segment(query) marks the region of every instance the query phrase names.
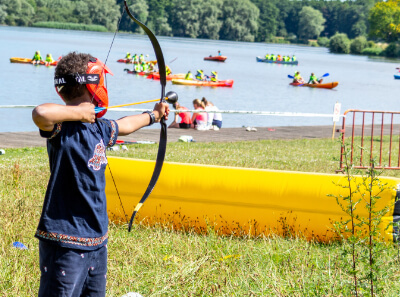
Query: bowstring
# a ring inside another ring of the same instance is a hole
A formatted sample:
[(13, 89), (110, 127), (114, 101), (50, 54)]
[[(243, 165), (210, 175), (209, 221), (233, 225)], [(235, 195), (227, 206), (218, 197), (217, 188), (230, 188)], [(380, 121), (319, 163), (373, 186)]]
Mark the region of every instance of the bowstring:
[[(125, 8), (123, 5), (121, 15), (118, 21), (116, 30), (115, 30), (113, 38), (111, 43), (105, 60), (103, 66), (102, 71), (102, 75), (105, 75), (104, 70), (106, 66), (111, 50), (117, 34), (119, 30), (120, 23), (124, 14)], [(112, 173), (111, 167), (109, 163), (107, 162), (108, 167), (113, 183), (123, 211), (125, 219), (128, 223), (128, 217), (124, 209), (120, 194), (117, 187), (116, 182)], [(94, 96), (99, 85), (97, 85), (91, 100), (93, 104)], [(105, 77), (106, 85), (107, 85), (106, 75)]]

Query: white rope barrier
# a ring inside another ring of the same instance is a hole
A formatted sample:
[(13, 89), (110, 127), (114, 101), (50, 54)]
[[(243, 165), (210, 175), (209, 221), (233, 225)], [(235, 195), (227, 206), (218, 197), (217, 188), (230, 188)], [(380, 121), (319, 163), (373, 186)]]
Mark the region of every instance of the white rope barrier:
[[(211, 111), (203, 110), (185, 110), (185, 112), (198, 113), (202, 112), (211, 113), (237, 114), (249, 114), (260, 115), (275, 116), (298, 117), (324, 117), (333, 118), (335, 114), (327, 114), (307, 113), (285, 112), (263, 111), (247, 111), (225, 110)], [(151, 109), (143, 109), (123, 108), (114, 108), (109, 111), (128, 112), (143, 112)], [(175, 110), (171, 110), (170, 113), (174, 113), (178, 111)], [(344, 117), (342, 114), (340, 117)]]
[[(185, 110), (185, 112), (198, 113), (202, 112), (211, 113), (237, 114), (249, 114), (258, 115), (271, 116), (294, 117), (323, 117), (332, 118), (336, 115), (332, 114), (328, 114), (306, 113), (286, 112), (264, 111), (254, 111), (220, 110), (216, 111), (198, 110)], [(152, 109), (145, 109), (123, 108), (113, 108), (108, 111), (125, 112), (142, 112), (147, 111)], [(0, 108), (35, 108), (37, 105), (0, 105)], [(172, 110), (169, 112), (173, 113), (177, 112), (176, 110)], [(346, 117), (343, 115), (339, 115), (339, 117)]]

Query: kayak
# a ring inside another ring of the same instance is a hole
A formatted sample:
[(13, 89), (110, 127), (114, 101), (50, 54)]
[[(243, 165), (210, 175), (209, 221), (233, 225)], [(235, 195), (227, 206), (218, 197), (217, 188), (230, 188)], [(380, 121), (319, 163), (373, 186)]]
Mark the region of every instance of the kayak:
[(232, 87), (232, 86), (234, 82), (233, 80), (221, 80), (216, 82), (208, 81), (189, 80), (181, 79), (172, 79), (172, 83), (174, 84), (183, 85), (204, 86), (221, 87)]
[(262, 58), (258, 56), (259, 57), (256, 57), (257, 62), (271, 63), (280, 64), (294, 65), (298, 65), (298, 61), (280, 61), (274, 60), (276, 61), (265, 59), (266, 58)]
[[(136, 64), (139, 62), (132, 62), (132, 59), (128, 59), (124, 58), (125, 59), (118, 59), (117, 62), (122, 63), (131, 63)], [(157, 61), (155, 60), (151, 61), (144, 61), (147, 63), (152, 63), (153, 65), (157, 64)]]
[(396, 74), (394, 76), (395, 79), (400, 79), (400, 75)]
[(302, 86), (314, 88), (320, 88), (331, 89), (335, 88), (338, 84), (338, 82), (331, 82), (329, 83), (313, 84), (303, 83), (305, 84), (295, 83), (290, 83), (290, 85), (295, 86)]
[(138, 72), (133, 70), (125, 69), (123, 70), (125, 71), (129, 74), (135, 74), (143, 76), (147, 75), (151, 75), (154, 73), (152, 72), (143, 72), (145, 71)]
[[(11, 59), (10, 57), (10, 62), (13, 63), (18, 63), (33, 64), (32, 61), (32, 59), (27, 58), (13, 57)], [(58, 61), (55, 61), (46, 65), (46, 62), (42, 61), (40, 61), (40, 63), (34, 65), (41, 65), (52, 66), (56, 66)]]
[(204, 57), (204, 60), (215, 61), (219, 62), (223, 62), (228, 58), (225, 56), (211, 56), (211, 55), (208, 57)]
[[(177, 79), (184, 79), (186, 75), (187, 74), (181, 73), (177, 73), (179, 74), (171, 74), (166, 76), (167, 81), (168, 80)], [(160, 80), (160, 76), (158, 72), (156, 72), (151, 75), (147, 76), (147, 78), (156, 80)]]

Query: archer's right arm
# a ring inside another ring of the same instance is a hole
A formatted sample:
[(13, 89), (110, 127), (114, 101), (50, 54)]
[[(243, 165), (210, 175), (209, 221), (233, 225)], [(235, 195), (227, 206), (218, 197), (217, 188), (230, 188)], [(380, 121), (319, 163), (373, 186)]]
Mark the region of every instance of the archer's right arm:
[(87, 102), (85, 102), (78, 105), (64, 105), (49, 103), (42, 104), (34, 108), (32, 112), (32, 118), (37, 127), (41, 130), (46, 131), (52, 131), (56, 123), (67, 121), (80, 121), (90, 123), (95, 123), (95, 117), (94, 104)]

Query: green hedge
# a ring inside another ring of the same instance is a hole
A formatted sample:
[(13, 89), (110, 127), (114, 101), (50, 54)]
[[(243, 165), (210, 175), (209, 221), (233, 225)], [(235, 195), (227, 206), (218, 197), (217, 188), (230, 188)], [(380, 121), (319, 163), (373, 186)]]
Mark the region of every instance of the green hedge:
[(361, 54), (366, 55), (373, 56), (377, 56), (381, 55), (382, 51), (383, 51), (382, 48), (376, 47), (368, 47), (364, 49), (361, 52)]
[(106, 32), (108, 31), (105, 26), (100, 25), (96, 25), (80, 24), (72, 23), (52, 22), (37, 22), (32, 25), (34, 27), (52, 28), (59, 29), (75, 30), (88, 31), (93, 31)]

